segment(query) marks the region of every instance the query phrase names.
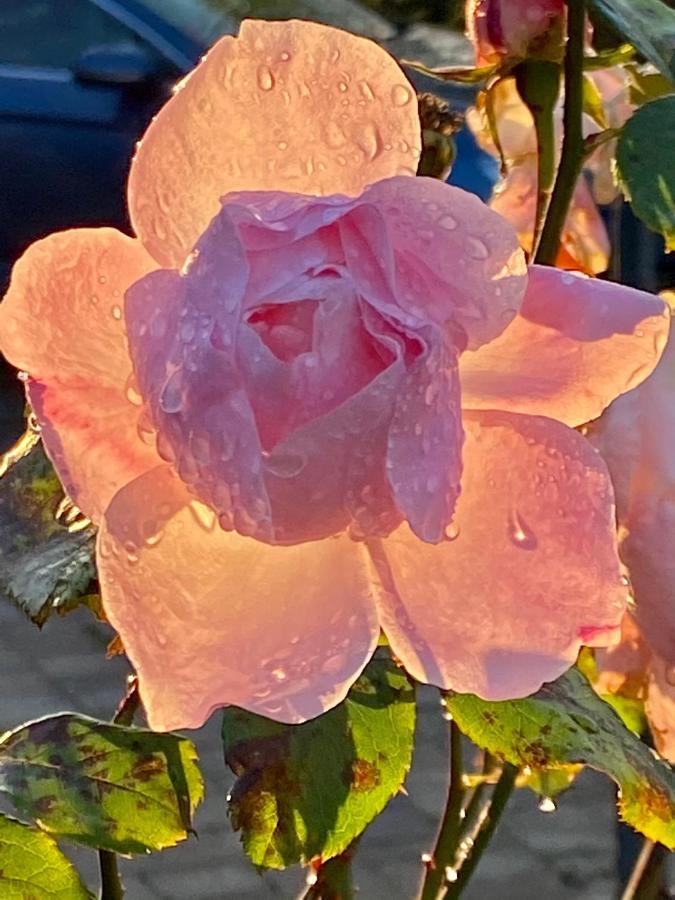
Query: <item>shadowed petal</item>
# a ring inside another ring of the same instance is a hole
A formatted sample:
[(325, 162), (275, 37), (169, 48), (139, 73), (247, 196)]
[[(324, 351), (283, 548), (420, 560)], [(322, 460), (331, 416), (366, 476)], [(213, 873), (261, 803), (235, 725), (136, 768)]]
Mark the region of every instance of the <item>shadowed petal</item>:
[(136, 284), (128, 295), (127, 319), (131, 352), (141, 391), (148, 403), (150, 416), (158, 431), (158, 450), (164, 458), (173, 463), (183, 481), (219, 514), (222, 527), (265, 538), (271, 537), (270, 509), (261, 471), (261, 446), (255, 419), (236, 360), (236, 337), (249, 269), (233, 226), (224, 212), (215, 218), (197, 244), (191, 263), (181, 274), (173, 270), (161, 270)]
[(446, 542), (435, 546), (418, 541), (405, 524), (373, 550), (383, 589), (380, 600), (381, 621), (396, 655), (416, 679), (495, 700), (526, 696), (565, 671), (575, 660), (581, 643), (614, 643), (625, 606), (626, 587), (621, 583), (614, 528), (611, 483), (601, 458), (579, 434), (550, 419), (494, 412), (465, 414), (464, 474), (455, 517)]
[(460, 488), (462, 442), (463, 438), (459, 380), (455, 358), (436, 335), (429, 340), (429, 345), (413, 364), (401, 386), (389, 434), (387, 454), (387, 475), (397, 502), (416, 535), (424, 541), (435, 543), (443, 539), (446, 527), (451, 520)]
[[(610, 244), (605, 225), (582, 176), (577, 183), (561, 237), (561, 246), (555, 263), (559, 268), (579, 270), (594, 276), (605, 271), (609, 265)], [(527, 251), (531, 252), (535, 217), (537, 177), (536, 155), (528, 155), (512, 165), (498, 186), (490, 202), (490, 207), (509, 221), (516, 230), (522, 247)]]
[(73, 230), (57, 233), (33, 244), (15, 265), (8, 293), (0, 307), (0, 347), (11, 363), (29, 373), (29, 395), (42, 428), (44, 444), (70, 497), (90, 518), (98, 519), (117, 489), (158, 462), (157, 454), (140, 440), (137, 430), (140, 399), (130, 379), (132, 369), (124, 328), (124, 291), (157, 265), (141, 244), (110, 228)]
[(619, 487), (618, 518), (622, 535), (620, 552), (629, 572), (637, 604), (635, 618), (642, 634), (654, 651), (671, 663), (675, 663), (675, 562), (673, 558), (673, 542), (675, 538), (675, 459), (673, 452), (675, 437), (675, 405), (673, 401), (675, 381), (675, 341), (670, 337), (662, 358), (654, 373), (640, 386), (614, 403), (591, 431), (591, 438), (606, 460), (613, 480)]
[(213, 512), (190, 498), (178, 479), (161, 467), (139, 478), (114, 497), (99, 536), (98, 553), (104, 607), (140, 677), (141, 694), (151, 728), (158, 730), (199, 727), (216, 707), (231, 703), (280, 721), (300, 722), (318, 715), (340, 702), (372, 654), (379, 634), (362, 546), (345, 536), (288, 547), (273, 547), (219, 529)]
[(420, 131), (415, 93), (394, 59), (372, 41), (339, 30), (306, 21), (269, 22), (249, 20), (243, 22), (238, 37), (222, 37), (160, 112), (144, 136), (132, 166), (129, 185), (129, 204), (135, 229), (152, 254), (163, 264), (179, 265), (217, 210), (220, 197), (231, 190), (281, 190), (318, 195), (338, 193), (357, 195), (368, 184), (395, 174), (415, 175), (420, 149)]
[(477, 409), (495, 409), (549, 416), (575, 427), (596, 418), (616, 396), (633, 388), (649, 375), (658, 362), (668, 336), (669, 318), (666, 305), (655, 296), (620, 285), (562, 272), (552, 267), (531, 266), (528, 287), (519, 315), (496, 340), (460, 357), (460, 371), (463, 407)]
[[(526, 266), (512, 227), (471, 194), (431, 178), (391, 178), (372, 186), (363, 195), (363, 203), (376, 207), (383, 224), (379, 230), (366, 220), (360, 230), (349, 217), (344, 222), (350, 226), (349, 267), (358, 289), (384, 313), (397, 316), (410, 325), (432, 322), (452, 326), (454, 342), (476, 347), (500, 334), (516, 314), (526, 287)], [(395, 267), (389, 278), (395, 285), (395, 306), (383, 297), (371, 247), (373, 243), (384, 267)], [(387, 243), (394, 258), (387, 261)], [(461, 338), (456, 333), (460, 328), (466, 334)]]
[(667, 662), (655, 655), (652, 662), (646, 705), (646, 711), (657, 749), (661, 755), (672, 763), (675, 763), (675, 665)]

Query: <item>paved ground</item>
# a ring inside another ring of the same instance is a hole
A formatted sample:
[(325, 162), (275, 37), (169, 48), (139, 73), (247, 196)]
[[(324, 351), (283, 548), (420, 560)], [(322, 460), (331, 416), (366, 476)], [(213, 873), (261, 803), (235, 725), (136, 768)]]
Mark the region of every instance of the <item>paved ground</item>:
[[(613, 878), (615, 859), (612, 790), (606, 780), (588, 773), (562, 800), (555, 814), (539, 813), (535, 797), (528, 792), (519, 792), (469, 892), (466, 900), (541, 900), (611, 900), (617, 894)], [(84, 611), (49, 622), (41, 633), (12, 607), (0, 602), (0, 731), (37, 716), (68, 709), (108, 719), (123, 690), (126, 667), (124, 659), (104, 660), (109, 631)], [(301, 871), (259, 876), (247, 862), (225, 818), (225, 797), (232, 778), (224, 766), (218, 736), (218, 716), (193, 736), (199, 749), (208, 795), (196, 818), (199, 838), (164, 853), (121, 862), (129, 900), (260, 900), (296, 897), (304, 880)], [(360, 850), (356, 869), (362, 900), (412, 900), (419, 873), (420, 854), (430, 846), (444, 797), (446, 762), (445, 728), (434, 691), (423, 692), (415, 763), (407, 784), (408, 796), (398, 796), (369, 831)], [(97, 884), (96, 858), (92, 852), (75, 850), (73, 856), (92, 888)]]

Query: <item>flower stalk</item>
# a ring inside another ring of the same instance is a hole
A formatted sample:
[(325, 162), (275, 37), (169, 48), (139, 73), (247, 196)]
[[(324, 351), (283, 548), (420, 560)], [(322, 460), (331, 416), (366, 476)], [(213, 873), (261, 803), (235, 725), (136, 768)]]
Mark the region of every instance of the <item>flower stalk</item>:
[(463, 779), (463, 758), (461, 742), (462, 736), (456, 722), (450, 721), (450, 781), (446, 806), (434, 849), (430, 859), (426, 863), (427, 867), (419, 900), (436, 900), (446, 880), (446, 870), (453, 866), (462, 830), (462, 809), (465, 790)]
[[(123, 900), (125, 892), (120, 875), (117, 862), (117, 855), (112, 851), (101, 849), (98, 851), (101, 885), (100, 900)], [(119, 705), (112, 720), (114, 724), (125, 725), (131, 725), (140, 704), (140, 698), (138, 690), (138, 681), (135, 676), (131, 676), (128, 681), (126, 694)]]
[(568, 33), (564, 64), (564, 76), (565, 94), (563, 120), (564, 132), (560, 162), (551, 199), (534, 260), (538, 264), (553, 265), (557, 256), (563, 229), (577, 180), (580, 174), (584, 156), (584, 141), (582, 127), (583, 101), (583, 80), (585, 25), (585, 0), (568, 0)]
[(354, 886), (352, 868), (352, 861), (356, 853), (359, 842), (358, 838), (340, 855), (324, 862), (318, 861), (312, 865), (308, 879), (308, 889), (302, 896), (302, 900), (353, 900), (354, 894)]
[(503, 768), (490, 800), (478, 818), (477, 831), (474, 838), (467, 839), (466, 854), (462, 862), (453, 869), (454, 875), (454, 880), (448, 883), (447, 889), (441, 896), (443, 900), (454, 900), (460, 896), (477, 867), (495, 832), (502, 815), (514, 789), (518, 771), (517, 767), (506, 763)]

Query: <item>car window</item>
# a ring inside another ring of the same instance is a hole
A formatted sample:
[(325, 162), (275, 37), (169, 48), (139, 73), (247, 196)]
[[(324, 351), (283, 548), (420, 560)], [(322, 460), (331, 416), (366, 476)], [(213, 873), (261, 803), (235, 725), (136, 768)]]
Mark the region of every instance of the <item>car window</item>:
[(137, 38), (130, 30), (87, 0), (6, 0), (0, 0), (0, 63), (34, 67), (71, 68), (85, 51), (97, 45), (137, 42)]
[(235, 20), (223, 10), (218, 8), (218, 3), (213, 0), (142, 0), (143, 4), (154, 13), (163, 18), (179, 31), (204, 47), (210, 46), (220, 35), (227, 33), (236, 33)]

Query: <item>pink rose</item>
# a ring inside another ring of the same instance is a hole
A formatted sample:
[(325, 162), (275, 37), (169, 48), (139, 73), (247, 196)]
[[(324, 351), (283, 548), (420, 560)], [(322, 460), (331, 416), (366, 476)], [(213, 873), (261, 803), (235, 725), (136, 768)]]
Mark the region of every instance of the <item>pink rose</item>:
[(675, 563), (673, 557), (675, 538), (675, 469), (673, 465), (673, 443), (675, 439), (675, 341), (670, 339), (657, 369), (644, 384), (615, 401), (590, 431), (592, 439), (606, 460), (616, 487), (617, 515), (621, 539), (620, 553), (629, 572), (636, 603), (632, 616), (626, 615), (621, 644), (610, 653), (602, 653), (598, 659), (601, 689), (622, 692), (627, 688), (643, 697), (657, 747), (666, 758), (675, 763)]
[(222, 39), (161, 111), (141, 142), (130, 176), (129, 203), (137, 239), (106, 229), (68, 231), (37, 242), (17, 264), (0, 315), (0, 344), (10, 360), (29, 374), (28, 389), (48, 450), (71, 498), (99, 524), (98, 561), (104, 608), (138, 673), (149, 722), (156, 729), (199, 726), (217, 705), (236, 704), (283, 721), (301, 722), (337, 704), (366, 664), (384, 627), (395, 653), (415, 678), (494, 699), (526, 695), (568, 668), (583, 642), (601, 646), (615, 639), (626, 601), (616, 549), (611, 485), (602, 459), (573, 427), (597, 416), (617, 394), (638, 384), (655, 366), (669, 325), (661, 300), (637, 291), (538, 267), (526, 270), (513, 227), (475, 198), (436, 180), (414, 177), (421, 139), (414, 92), (391, 56), (368, 40), (312, 23), (247, 21), (237, 38)]
[(564, 0), (467, 0), (466, 5), (467, 34), (474, 45), (477, 65), (489, 65), (509, 61), (515, 61), (529, 57), (556, 59), (562, 58), (563, 38), (566, 15), (566, 5)]

